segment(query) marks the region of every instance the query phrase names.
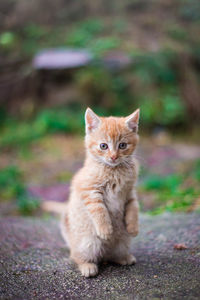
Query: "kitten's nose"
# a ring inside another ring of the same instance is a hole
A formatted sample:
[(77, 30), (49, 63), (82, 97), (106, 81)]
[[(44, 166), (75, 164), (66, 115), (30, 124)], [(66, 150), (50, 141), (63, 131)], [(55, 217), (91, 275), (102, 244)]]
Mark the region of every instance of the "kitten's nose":
[(115, 161), (117, 158), (117, 154), (114, 154), (109, 157), (113, 160), (111, 161)]

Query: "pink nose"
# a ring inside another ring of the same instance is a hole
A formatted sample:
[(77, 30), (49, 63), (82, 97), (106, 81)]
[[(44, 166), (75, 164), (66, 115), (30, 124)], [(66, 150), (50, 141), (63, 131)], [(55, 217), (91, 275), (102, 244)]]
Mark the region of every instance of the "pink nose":
[(117, 155), (115, 154), (116, 155), (112, 155), (111, 158), (114, 162), (117, 158)]

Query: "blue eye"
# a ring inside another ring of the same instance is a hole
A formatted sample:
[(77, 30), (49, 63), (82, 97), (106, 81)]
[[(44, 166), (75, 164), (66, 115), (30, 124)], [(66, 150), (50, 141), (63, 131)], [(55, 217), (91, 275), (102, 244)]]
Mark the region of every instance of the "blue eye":
[(119, 145), (119, 149), (126, 149), (127, 145), (127, 143), (120, 143)]
[(101, 143), (100, 146), (101, 149), (104, 150), (108, 149), (108, 145), (105, 143)]

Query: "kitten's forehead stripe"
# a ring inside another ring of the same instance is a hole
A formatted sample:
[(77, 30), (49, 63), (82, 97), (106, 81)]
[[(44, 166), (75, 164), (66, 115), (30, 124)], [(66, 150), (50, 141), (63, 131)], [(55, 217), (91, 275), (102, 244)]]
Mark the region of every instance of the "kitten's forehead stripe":
[(122, 132), (126, 131), (125, 130), (125, 128), (123, 118), (118, 118), (110, 117), (108, 118), (102, 118), (102, 122), (101, 129), (107, 136), (109, 140), (114, 141), (116, 142), (122, 138)]

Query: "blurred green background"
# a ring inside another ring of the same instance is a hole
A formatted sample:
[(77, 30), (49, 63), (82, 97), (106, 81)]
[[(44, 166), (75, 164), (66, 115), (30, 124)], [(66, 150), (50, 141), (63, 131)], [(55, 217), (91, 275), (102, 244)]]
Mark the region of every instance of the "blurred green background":
[[(0, 5), (0, 166), (0, 208), (3, 214), (19, 214), (41, 213), (40, 207), (43, 201), (68, 198), (62, 190), (68, 190), (68, 184), (75, 171), (81, 166), (84, 156), (82, 141), (84, 133), (84, 111), (88, 105), (97, 113), (106, 116), (110, 115), (121, 116), (131, 114), (136, 108), (141, 107), (141, 117), (140, 126), (141, 142), (137, 155), (142, 167), (139, 185), (142, 210), (154, 213), (166, 211), (188, 211), (199, 210), (200, 203), (200, 148), (199, 144), (200, 124), (200, 2), (196, 0), (126, 0), (122, 2), (114, 0), (109, 1), (19, 0), (1, 0)], [(91, 57), (91, 61), (82, 66), (59, 68), (40, 68), (33, 63), (35, 58), (43, 49), (60, 49), (85, 50)]]

